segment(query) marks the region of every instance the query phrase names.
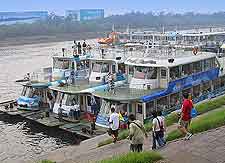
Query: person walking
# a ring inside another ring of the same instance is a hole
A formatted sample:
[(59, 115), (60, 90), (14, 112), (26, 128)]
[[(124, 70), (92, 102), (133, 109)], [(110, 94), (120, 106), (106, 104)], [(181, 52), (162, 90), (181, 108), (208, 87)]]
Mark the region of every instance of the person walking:
[(165, 145), (164, 136), (164, 130), (165, 132), (164, 125), (164, 119), (161, 118), (161, 116), (157, 116), (157, 112), (153, 112), (152, 115), (153, 115), (153, 119), (152, 124), (153, 124), (152, 129), (153, 142), (152, 146), (152, 150), (158, 149), (157, 148), (157, 146), (156, 142), (158, 143), (159, 147), (161, 147)]
[(130, 146), (130, 150), (133, 152), (142, 152), (143, 148), (143, 145), (145, 137), (147, 138), (147, 133), (142, 123), (141, 122), (141, 121), (135, 119), (135, 118), (134, 114), (130, 114), (132, 115), (129, 115), (129, 122), (130, 120), (129, 129), (129, 134), (128, 138), (131, 142)]
[(63, 112), (62, 114), (63, 110), (61, 102), (58, 109), (58, 117), (60, 122), (64, 121), (63, 120), (62, 116)]
[(162, 131), (159, 138), (160, 144), (162, 144), (163, 147), (166, 143), (165, 136), (166, 128), (165, 119), (163, 115), (162, 116), (162, 111), (158, 111), (157, 121), (158, 121), (161, 132)]
[(111, 114), (109, 120), (110, 129), (111, 135), (113, 139), (113, 141), (115, 144), (118, 138), (119, 122), (119, 115), (120, 114), (116, 113), (115, 108), (113, 105), (111, 108)]
[(47, 98), (49, 106), (49, 113), (52, 112), (53, 108), (53, 102), (54, 104), (53, 99), (53, 97), (50, 92), (47, 92)]
[(86, 51), (87, 45), (85, 41), (85, 39), (82, 45), (83, 53), (84, 56), (86, 53)]
[(78, 51), (78, 55), (80, 55), (82, 52), (81, 47), (82, 49), (81, 44), (82, 43), (78, 42), (77, 47)]
[(192, 102), (189, 98), (189, 94), (188, 93), (184, 93), (183, 96), (184, 99), (182, 105), (181, 112), (181, 116), (178, 123), (178, 129), (183, 133), (181, 134), (185, 135), (185, 140), (189, 140), (192, 136), (193, 134), (188, 131), (189, 125), (190, 127), (191, 119), (191, 111), (193, 107), (193, 103)]

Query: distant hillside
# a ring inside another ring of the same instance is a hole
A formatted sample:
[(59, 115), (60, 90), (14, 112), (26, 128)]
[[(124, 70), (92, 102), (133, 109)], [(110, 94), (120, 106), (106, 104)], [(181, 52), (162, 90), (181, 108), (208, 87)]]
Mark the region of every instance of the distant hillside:
[(158, 29), (163, 26), (167, 29), (173, 29), (176, 27), (180, 29), (185, 27), (187, 28), (191, 28), (199, 26), (208, 26), (225, 25), (225, 12), (219, 12), (211, 14), (196, 14), (191, 12), (183, 14), (176, 14), (166, 13), (154, 14), (150, 12), (146, 14), (138, 12), (133, 13), (129, 13), (124, 15), (116, 15), (101, 19), (84, 22), (79, 22), (73, 21), (69, 17), (65, 18), (51, 15), (47, 18), (43, 20), (38, 21), (31, 24), (24, 24), (4, 25), (0, 26), (0, 40), (17, 37), (36, 36), (52, 36), (68, 34), (73, 34), (73, 35), (91, 32), (93, 33), (97, 32), (101, 32), (110, 31), (114, 24), (116, 29), (125, 29), (129, 25), (130, 28), (154, 28)]

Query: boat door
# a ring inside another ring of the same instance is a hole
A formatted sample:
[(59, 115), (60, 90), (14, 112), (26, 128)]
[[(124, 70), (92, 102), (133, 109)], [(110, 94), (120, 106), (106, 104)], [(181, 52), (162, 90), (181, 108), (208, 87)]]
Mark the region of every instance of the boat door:
[(141, 121), (143, 123), (144, 118), (143, 117), (143, 108), (142, 103), (136, 103), (136, 119)]

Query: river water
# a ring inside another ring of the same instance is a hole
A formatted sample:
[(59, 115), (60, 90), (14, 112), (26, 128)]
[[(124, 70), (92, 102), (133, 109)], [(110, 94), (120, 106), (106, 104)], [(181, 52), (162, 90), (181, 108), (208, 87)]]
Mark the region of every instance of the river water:
[[(58, 130), (50, 131), (42, 125), (41, 127), (35, 124), (33, 124), (18, 117), (11, 119), (6, 115), (0, 114), (0, 162), (4, 163), (8, 162), (13, 163), (23, 162), (32, 158), (36, 158), (41, 155), (54, 150), (61, 147), (69, 144), (74, 143), (69, 134), (66, 137), (65, 134)], [(17, 98), (20, 94), (21, 90), (21, 86), (15, 83), (15, 80), (22, 79), (24, 75), (28, 72), (34, 72), (42, 68), (51, 66), (52, 62), (52, 56), (61, 53), (62, 47), (68, 48), (72, 48), (72, 42), (61, 42), (57, 43), (40, 44), (28, 45), (16, 46), (4, 47), (0, 47), (0, 102)]]

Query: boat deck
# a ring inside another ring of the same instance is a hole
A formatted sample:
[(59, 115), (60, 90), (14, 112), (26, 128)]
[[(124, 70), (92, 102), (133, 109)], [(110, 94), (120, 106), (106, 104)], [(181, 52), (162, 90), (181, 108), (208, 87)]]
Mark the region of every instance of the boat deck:
[(84, 90), (87, 90), (89, 88), (94, 87), (102, 84), (100, 83), (84, 83), (82, 84), (70, 85), (61, 87), (59, 86), (54, 86), (50, 87), (50, 89), (55, 90), (60, 92), (69, 93), (77, 94), (80, 93), (89, 93)]
[(110, 100), (121, 101), (140, 100), (140, 97), (151, 94), (152, 93), (161, 90), (161, 89), (148, 90), (140, 89), (135, 89), (127, 87), (118, 87), (116, 88), (115, 89), (115, 93), (114, 93), (111, 91), (97, 91), (93, 93), (95, 96)]

